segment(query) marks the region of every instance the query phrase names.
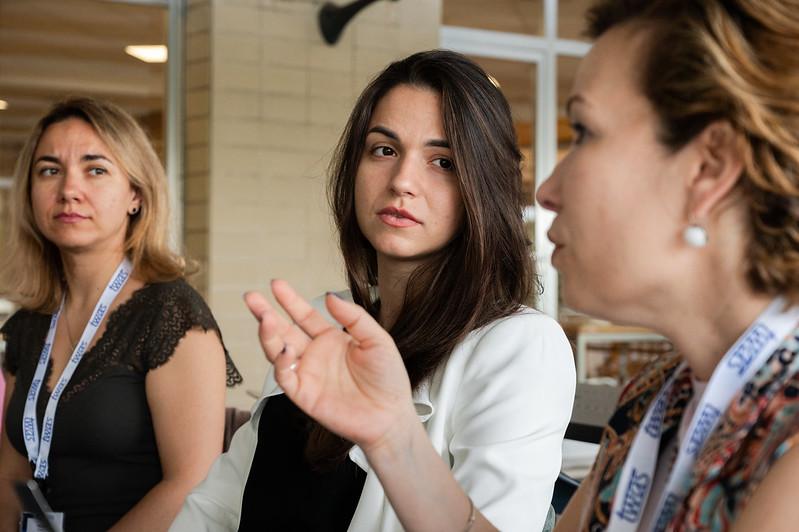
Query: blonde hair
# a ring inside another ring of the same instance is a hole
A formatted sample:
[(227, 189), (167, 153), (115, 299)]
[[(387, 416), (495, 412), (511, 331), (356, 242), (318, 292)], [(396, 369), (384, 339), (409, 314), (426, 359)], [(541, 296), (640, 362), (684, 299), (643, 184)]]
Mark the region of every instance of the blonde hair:
[(15, 166), (8, 245), (0, 266), (0, 294), (25, 308), (42, 312), (54, 312), (64, 292), (63, 268), (58, 248), (43, 235), (36, 225), (31, 204), (30, 183), (33, 158), (41, 138), (49, 126), (73, 118), (81, 119), (92, 126), (99, 137), (106, 144), (122, 170), (127, 175), (132, 187), (139, 193), (141, 203), (139, 212), (130, 216), (124, 247), (125, 254), (132, 262), (137, 276), (146, 282), (168, 281), (181, 277), (186, 273), (186, 261), (171, 251), (167, 243), (168, 213), (168, 197), (164, 170), (144, 131), (129, 114), (114, 104), (90, 98), (71, 98), (54, 105), (37, 124), (24, 145)]
[(799, 0), (598, 0), (588, 12), (589, 36), (596, 38), (613, 27), (629, 23), (641, 26), (648, 34), (648, 45), (642, 55), (639, 84), (659, 116), (661, 142), (673, 150), (681, 148), (713, 121), (726, 120), (740, 134), (745, 166), (738, 188), (748, 209), (750, 234), (746, 256), (747, 279), (753, 289), (761, 293), (785, 295), (793, 304), (799, 302), (799, 98)]

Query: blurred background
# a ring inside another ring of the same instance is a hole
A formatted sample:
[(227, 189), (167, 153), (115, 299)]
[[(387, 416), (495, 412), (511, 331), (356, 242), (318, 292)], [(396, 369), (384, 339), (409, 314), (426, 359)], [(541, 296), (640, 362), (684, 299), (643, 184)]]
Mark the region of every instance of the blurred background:
[[(320, 0), (0, 0), (0, 254), (4, 252), (14, 161), (33, 125), (52, 103), (68, 95), (92, 95), (116, 102), (138, 118), (161, 156), (169, 175), (175, 246), (200, 264), (200, 272), (189, 280), (205, 295), (222, 329), (228, 349), (245, 378), (245, 384), (229, 392), (228, 404), (247, 409), (260, 389), (267, 366), (256, 339), (256, 326), (240, 299), (244, 290), (266, 289), (271, 278), (288, 278), (307, 298), (344, 286), (342, 267), (324, 194), (326, 165), (356, 97), (369, 79), (389, 62), (419, 50), (441, 47), (464, 52), (484, 67), (509, 100), (524, 161), (525, 215), (545, 291), (535, 305), (561, 321), (573, 343), (580, 382), (617, 384), (652, 357), (671, 347), (649, 331), (589, 320), (565, 307), (558, 296), (559, 278), (548, 262), (552, 249), (545, 236), (552, 216), (534, 205), (534, 192), (570, 145), (571, 135), (564, 107), (579, 61), (591, 46), (581, 35), (587, 0), (378, 0), (355, 15), (334, 45), (324, 42), (317, 22)], [(0, 300), (0, 323), (14, 308)], [(335, 0), (340, 8), (350, 2)]]

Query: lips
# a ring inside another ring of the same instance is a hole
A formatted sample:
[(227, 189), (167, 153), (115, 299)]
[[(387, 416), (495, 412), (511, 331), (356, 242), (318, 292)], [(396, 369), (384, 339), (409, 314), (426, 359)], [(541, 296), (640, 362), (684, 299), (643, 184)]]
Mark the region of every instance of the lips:
[(377, 214), (382, 221), (388, 225), (394, 227), (408, 227), (420, 224), (421, 222), (411, 215), (408, 211), (394, 207), (387, 207), (377, 212)]
[(548, 232), (547, 233), (547, 238), (554, 244), (556, 248), (562, 247), (562, 243), (561, 245), (553, 236), (552, 232), (550, 231)]
[(88, 218), (88, 217), (81, 215), (77, 213), (60, 213), (54, 217), (59, 221), (66, 223), (75, 223), (79, 222)]

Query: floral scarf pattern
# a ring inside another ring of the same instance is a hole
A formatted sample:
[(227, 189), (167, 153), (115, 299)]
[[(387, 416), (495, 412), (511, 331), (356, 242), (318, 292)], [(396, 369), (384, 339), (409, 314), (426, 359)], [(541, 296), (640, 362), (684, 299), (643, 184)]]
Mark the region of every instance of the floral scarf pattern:
[[(693, 468), (686, 497), (669, 525), (668, 530), (685, 531), (708, 530), (721, 531), (729, 529), (737, 514), (742, 510), (773, 464), (799, 441), (799, 329), (796, 329), (769, 358), (765, 364), (734, 398), (704, 446)], [(584, 509), (581, 529), (596, 532), (604, 530), (607, 526), (622, 468), (633, 440), (649, 406), (665, 383), (680, 366), (681, 358), (673, 353), (655, 360), (628, 384), (621, 395), (617, 409), (606, 426), (598, 455), (590, 476), (592, 505)], [(676, 435), (683, 412), (693, 396), (690, 368), (684, 367), (677, 376), (669, 398), (660, 450)]]

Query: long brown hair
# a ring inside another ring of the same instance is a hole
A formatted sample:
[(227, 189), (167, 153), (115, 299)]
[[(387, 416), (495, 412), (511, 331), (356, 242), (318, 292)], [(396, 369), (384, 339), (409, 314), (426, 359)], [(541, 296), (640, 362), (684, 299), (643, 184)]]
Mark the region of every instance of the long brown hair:
[(754, 291), (773, 295), (782, 294), (793, 303), (799, 303), (799, 98), (799, 0), (598, 0), (588, 12), (588, 34), (595, 39), (615, 26), (632, 23), (648, 33), (647, 46), (641, 55), (640, 86), (659, 117), (660, 141), (674, 151), (684, 146), (714, 120), (728, 121), (739, 134), (744, 158), (744, 170), (737, 188), (748, 210), (749, 226), (746, 272), (748, 283)]
[(46, 115), (38, 122), (29, 136), (17, 160), (12, 191), (13, 196), (8, 247), (0, 265), (0, 293), (25, 308), (42, 312), (54, 312), (64, 290), (63, 279), (63, 268), (58, 248), (44, 236), (35, 224), (32, 208), (30, 183), (33, 158), (42, 136), (50, 125), (72, 118), (80, 119), (92, 126), (99, 137), (107, 146), (141, 198), (140, 212), (130, 217), (123, 251), (131, 260), (137, 275), (146, 282), (172, 280), (185, 274), (186, 262), (168, 248), (168, 202), (166, 180), (163, 168), (144, 131), (128, 113), (112, 103), (90, 98), (71, 98), (54, 105)]
[[(338, 232), (353, 299), (376, 317), (381, 303), (369, 295), (377, 282), (376, 252), (360, 230), (356, 218), (354, 202), (354, 185), (372, 115), (378, 103), (392, 88), (402, 84), (432, 90), (440, 94), (445, 135), (450, 145), (465, 213), (462, 225), (452, 241), (410, 275), (400, 317), (389, 331), (402, 355), (414, 390), (438, 369), (468, 333), (497, 319), (514, 313), (531, 300), (537, 287), (530, 244), (525, 234), (522, 217), (521, 160), (508, 104), (503, 95), (480, 67), (462, 55), (449, 51), (435, 50), (414, 54), (390, 65), (369, 84), (358, 99), (339, 142), (330, 166), (329, 199)], [(308, 458), (317, 465), (340, 462), (351, 445), (317, 425), (312, 432), (307, 451)]]

